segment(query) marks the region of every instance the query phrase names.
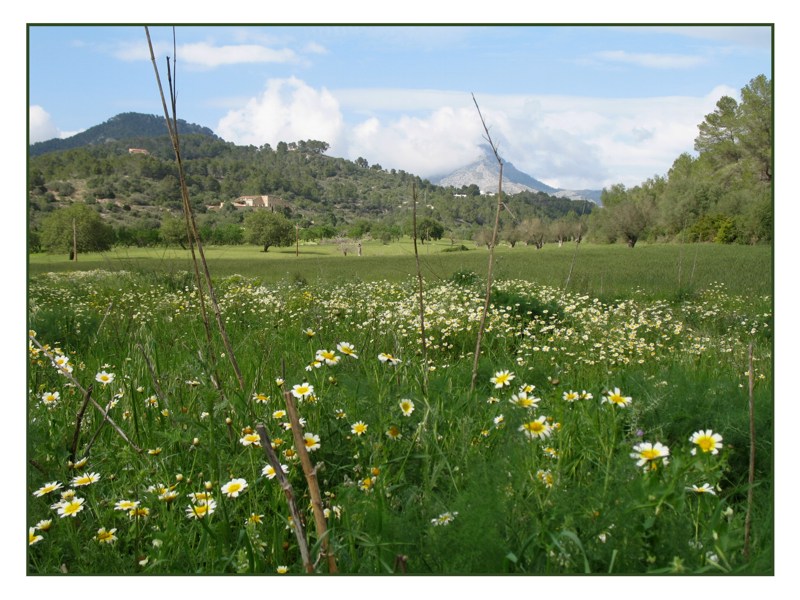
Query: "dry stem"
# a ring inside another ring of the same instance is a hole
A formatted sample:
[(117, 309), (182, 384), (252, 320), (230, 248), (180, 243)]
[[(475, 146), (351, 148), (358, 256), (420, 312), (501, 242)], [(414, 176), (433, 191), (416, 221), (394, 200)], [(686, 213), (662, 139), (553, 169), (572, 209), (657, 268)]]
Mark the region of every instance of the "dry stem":
[(306, 447), (298, 414), (291, 392), (284, 390), (284, 398), (291, 425), (291, 429), (295, 444), (295, 448), (300, 459), (309, 490), (317, 534), (321, 544), (320, 549), (321, 555), (327, 556), (329, 572), (335, 574), (338, 570), (336, 564), (335, 557), (328, 547), (327, 526), (323, 510), (321, 495), (316, 474), (316, 469), (312, 464)]
[(487, 283), (485, 299), (477, 336), (470, 390), (472, 393), (475, 388), (482, 341), (491, 293), (494, 261), (494, 249), (497, 241), (500, 213), (503, 205), (502, 196), (503, 163), (499, 156), (497, 148), (492, 140), (476, 99), (473, 94), (473, 99), (484, 129), (486, 135), (486, 139), (490, 145), (497, 161), (499, 165), (499, 175), (497, 201), (497, 206), (491, 243), (489, 249), (489, 262), (487, 272)]
[(750, 450), (748, 478), (747, 511), (745, 521), (744, 542), (743, 553), (745, 560), (749, 559), (750, 549), (751, 514), (752, 510), (755, 475), (755, 460), (756, 446), (755, 431), (754, 398), (754, 383), (753, 346), (751, 342), (748, 349), (749, 366), (748, 371), (749, 405), (749, 420)]
[(267, 433), (265, 427), (262, 423), (256, 423), (256, 430), (259, 434), (262, 447), (269, 463), (273, 468), (286, 497), (289, 509), (293, 522), (293, 529), (295, 533), (304, 566), (307, 572), (312, 573), (314, 568), (311, 562), (302, 519), (295, 499), (293, 489), (282, 469), (280, 462), (272, 446), (272, 442)]

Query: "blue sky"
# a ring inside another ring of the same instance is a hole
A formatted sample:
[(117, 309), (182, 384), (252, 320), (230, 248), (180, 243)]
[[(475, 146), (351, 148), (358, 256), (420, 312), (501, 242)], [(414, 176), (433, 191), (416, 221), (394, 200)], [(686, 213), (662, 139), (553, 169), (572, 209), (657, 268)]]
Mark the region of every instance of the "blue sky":
[[(230, 142), (257, 145), (313, 138), (331, 143), (330, 154), (352, 159), (361, 156), (384, 167), (402, 169), (427, 177), (445, 174), (475, 158), (484, 139), (472, 96), (474, 92), (504, 160), (555, 187), (597, 189), (619, 182), (634, 186), (650, 176), (665, 174), (678, 154), (692, 151), (698, 124), (723, 94), (738, 97), (740, 89), (758, 74), (772, 75), (772, 43), (770, 27), (624, 26), (215, 26), (177, 26), (178, 116), (208, 127)], [(143, 26), (66, 26), (30, 26), (29, 49), (30, 141), (68, 136), (128, 110), (163, 115)], [(159, 69), (165, 78), (167, 56), (173, 56), (171, 27), (150, 27)]]

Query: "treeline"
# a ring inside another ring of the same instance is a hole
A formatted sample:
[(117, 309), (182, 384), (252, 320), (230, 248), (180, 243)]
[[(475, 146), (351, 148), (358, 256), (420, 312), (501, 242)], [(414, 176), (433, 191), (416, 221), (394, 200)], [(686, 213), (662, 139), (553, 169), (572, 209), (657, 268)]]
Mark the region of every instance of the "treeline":
[(633, 247), (639, 239), (651, 241), (687, 241), (752, 244), (772, 241), (773, 221), (772, 176), (773, 123), (772, 81), (760, 74), (741, 90), (740, 101), (725, 95), (717, 102), (715, 111), (707, 115), (699, 125), (694, 147), (698, 155), (683, 154), (677, 158), (666, 176), (656, 176), (633, 188), (618, 184), (604, 190), (602, 196), (604, 210), (595, 212), (589, 220), (589, 229), (594, 240), (608, 242), (621, 241)]

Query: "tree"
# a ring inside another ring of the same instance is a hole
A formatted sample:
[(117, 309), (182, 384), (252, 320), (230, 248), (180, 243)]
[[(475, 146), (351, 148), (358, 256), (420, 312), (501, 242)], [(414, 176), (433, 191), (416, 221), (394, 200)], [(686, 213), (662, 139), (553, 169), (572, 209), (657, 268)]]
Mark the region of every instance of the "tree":
[[(424, 241), (437, 240), (441, 239), (444, 234), (444, 226), (436, 220), (429, 217), (426, 217), (417, 222), (417, 237), (424, 245)], [(409, 231), (413, 226), (414, 225), (409, 225)]]
[(187, 240), (187, 232), (185, 222), (177, 218), (170, 215), (163, 218), (160, 225), (159, 232), (159, 237), (164, 244), (168, 246), (173, 245), (180, 245), (181, 248), (186, 249), (185, 243)]
[(742, 90), (742, 100), (739, 115), (741, 133), (740, 137), (741, 145), (747, 158), (752, 161), (761, 181), (771, 182), (772, 166), (773, 133), (772, 112), (772, 83), (762, 74), (753, 79)]
[(47, 215), (42, 221), (41, 238), (41, 245), (49, 253), (68, 252), (73, 259), (73, 250), (76, 246), (78, 252), (105, 251), (111, 248), (114, 238), (114, 232), (111, 226), (105, 224), (98, 213), (90, 207), (83, 203), (74, 203), (68, 207), (57, 210)]
[(282, 214), (261, 209), (256, 209), (245, 216), (244, 224), (246, 239), (249, 243), (263, 246), (263, 251), (267, 253), (269, 246), (290, 246), (295, 240), (295, 230), (292, 224)]

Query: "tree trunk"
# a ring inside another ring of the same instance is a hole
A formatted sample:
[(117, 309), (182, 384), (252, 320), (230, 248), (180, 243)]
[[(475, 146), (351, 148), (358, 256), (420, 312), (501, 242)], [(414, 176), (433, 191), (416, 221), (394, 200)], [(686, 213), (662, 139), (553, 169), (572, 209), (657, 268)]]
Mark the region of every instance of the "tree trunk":
[(268, 250), (269, 244), (265, 244), (263, 248), (263, 252), (265, 252), (265, 254)]

